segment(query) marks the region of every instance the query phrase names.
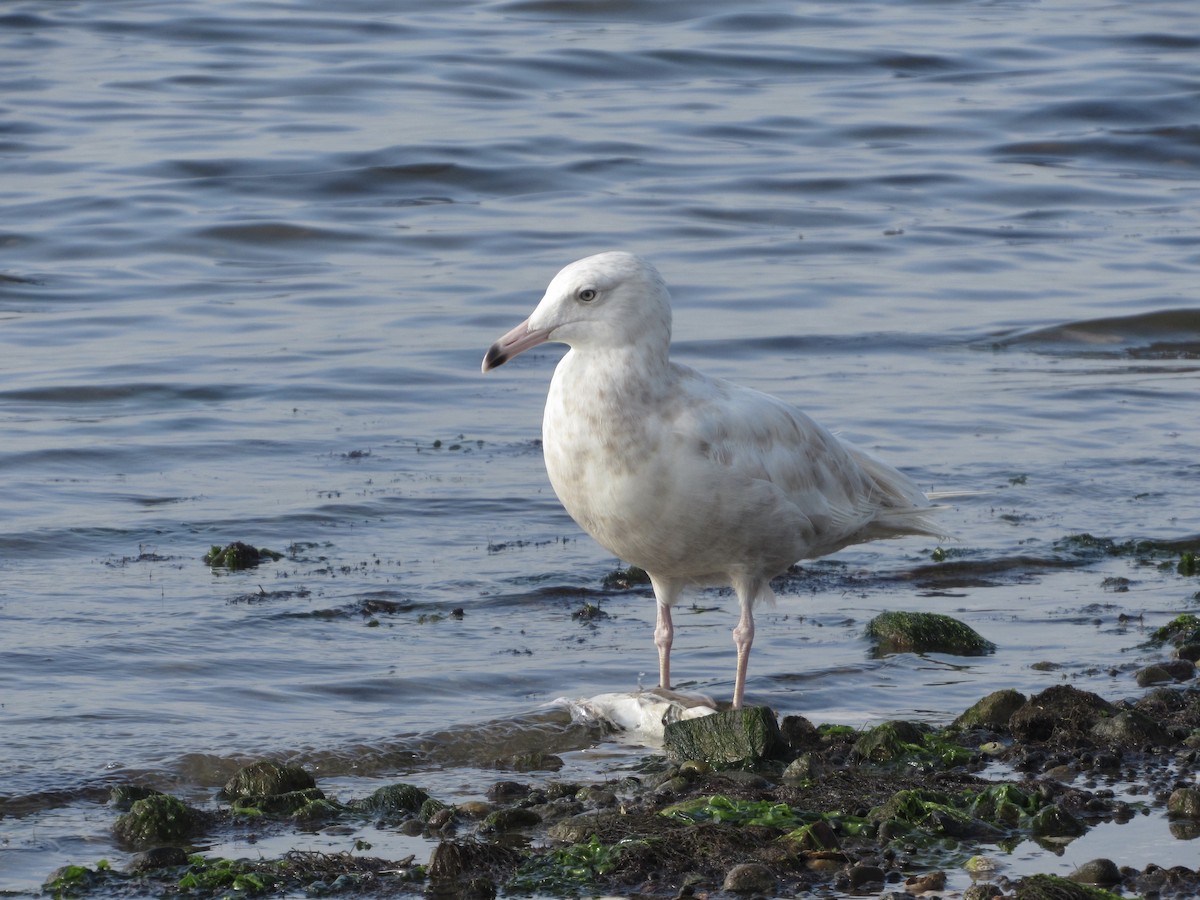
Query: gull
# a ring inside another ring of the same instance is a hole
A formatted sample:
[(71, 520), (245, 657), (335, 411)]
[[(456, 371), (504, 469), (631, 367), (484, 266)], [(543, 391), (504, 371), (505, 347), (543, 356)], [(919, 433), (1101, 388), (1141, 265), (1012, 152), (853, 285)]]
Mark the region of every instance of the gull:
[(670, 690), (670, 656), (674, 635), (671, 609), (685, 588), (695, 585), (729, 584), (737, 595), (741, 613), (732, 633), (737, 655), (732, 707), (742, 707), (757, 604), (775, 599), (769, 582), (800, 560), (820, 557), (852, 544), (904, 535), (943, 536), (931, 519), (937, 508), (910, 478), (835, 435), (779, 398), (701, 373), (670, 360), (671, 300), (664, 280), (648, 261), (627, 252), (609, 251), (570, 263), (555, 276), (530, 317), (493, 343), (482, 361), (483, 373), (546, 341), (565, 343), (570, 348), (557, 365), (549, 389), (543, 417), (543, 454), (550, 482), (569, 515), (612, 555), (647, 572), (658, 604), (654, 639), (659, 653), (659, 686)]

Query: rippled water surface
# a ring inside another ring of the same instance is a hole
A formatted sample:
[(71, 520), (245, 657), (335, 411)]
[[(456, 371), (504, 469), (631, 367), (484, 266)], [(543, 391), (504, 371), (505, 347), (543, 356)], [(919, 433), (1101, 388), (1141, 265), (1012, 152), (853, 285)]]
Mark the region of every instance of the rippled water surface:
[[(645, 593), (603, 587), (617, 565), (567, 518), (548, 487), (537, 444), (543, 395), (561, 349), (551, 345), (484, 377), (478, 367), (487, 344), (526, 315), (561, 264), (615, 246), (650, 256), (674, 288), (677, 359), (782, 396), (937, 490), (974, 489), (943, 516), (957, 540), (939, 564), (923, 540), (847, 550), (781, 583), (779, 606), (761, 613), (748, 699), (820, 721), (864, 724), (905, 715), (943, 723), (998, 684), (1032, 692), (1064, 679), (1112, 698), (1136, 693), (1131, 671), (1153, 656), (1145, 632), (1195, 604), (1198, 581), (1106, 548), (1148, 538), (1178, 549), (1200, 533), (1200, 439), (1200, 9), (1193, 1), (745, 3), (663, 0), (310, 4), (74, 1), (0, 7), (0, 849), (0, 887), (31, 893), (57, 864), (124, 858), (111, 841), (105, 786), (137, 778), (204, 801), (239, 763), (265, 753), (314, 766), (325, 787), (361, 795), (373, 779), (408, 774), (451, 800), (484, 784), (485, 747), (536, 744), (563, 751), (573, 778), (637, 761), (641, 751), (607, 741), (542, 704), (653, 683), (653, 603)], [(879, 610), (916, 608), (956, 614), (1000, 645), (993, 657), (871, 658), (861, 628)], [(734, 598), (709, 591), (677, 616), (676, 675), (685, 686), (727, 698), (732, 688)], [(287, 554), (248, 573), (220, 574), (200, 561), (208, 547), (239, 539)], [(1144, 838), (1117, 837), (1106, 853), (1124, 865), (1170, 862), (1173, 842), (1164, 825)], [(584, 624), (570, 615), (589, 600), (610, 617)]]

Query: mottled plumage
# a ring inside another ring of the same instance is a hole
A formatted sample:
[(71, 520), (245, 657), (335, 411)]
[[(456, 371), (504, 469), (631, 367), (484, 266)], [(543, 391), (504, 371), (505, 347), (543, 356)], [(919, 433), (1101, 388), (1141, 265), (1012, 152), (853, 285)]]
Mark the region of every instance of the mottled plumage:
[(556, 367), (548, 394), (543, 423), (543, 448), (550, 481), (568, 513), (608, 551), (649, 572), (659, 607), (655, 638), (660, 653), (660, 686), (670, 688), (671, 609), (683, 588), (693, 584), (730, 583), (738, 595), (742, 613), (733, 634), (738, 653), (733, 704), (742, 705), (756, 601), (772, 596), (768, 582), (798, 560), (825, 555), (853, 543), (906, 534), (941, 534), (929, 519), (934, 507), (910, 479), (825, 430), (804, 414), (772, 396), (704, 375), (669, 360), (671, 325), (670, 297), (663, 281), (652, 265), (628, 253), (608, 252), (577, 261), (558, 273), (529, 319), (492, 344), (482, 364), (485, 372), (544, 340), (568, 343), (571, 348)]

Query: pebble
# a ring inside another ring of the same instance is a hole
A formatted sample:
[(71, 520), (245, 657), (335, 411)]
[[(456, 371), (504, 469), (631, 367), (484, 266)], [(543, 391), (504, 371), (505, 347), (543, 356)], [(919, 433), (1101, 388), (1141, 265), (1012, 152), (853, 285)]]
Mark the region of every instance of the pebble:
[(776, 879), (771, 870), (762, 864), (754, 863), (744, 863), (736, 866), (727, 873), (723, 886), (724, 890), (736, 893), (750, 893), (769, 894), (774, 892), (776, 885)]
[(1121, 872), (1117, 866), (1112, 860), (1105, 858), (1098, 858), (1082, 864), (1069, 876), (1070, 880), (1078, 883), (1103, 886), (1118, 884), (1121, 880)]

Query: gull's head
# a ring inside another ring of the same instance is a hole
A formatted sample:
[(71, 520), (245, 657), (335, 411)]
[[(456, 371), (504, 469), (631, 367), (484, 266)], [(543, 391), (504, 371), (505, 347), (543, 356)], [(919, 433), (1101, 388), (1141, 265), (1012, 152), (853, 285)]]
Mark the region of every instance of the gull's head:
[(542, 299), (528, 319), (497, 340), (489, 349), (482, 363), (483, 372), (501, 365), (524, 351), (547, 341), (567, 343), (574, 348), (647, 346), (666, 353), (671, 327), (670, 297), (661, 276), (651, 264), (637, 256), (626, 252), (610, 251), (576, 261), (563, 268), (550, 283)]

